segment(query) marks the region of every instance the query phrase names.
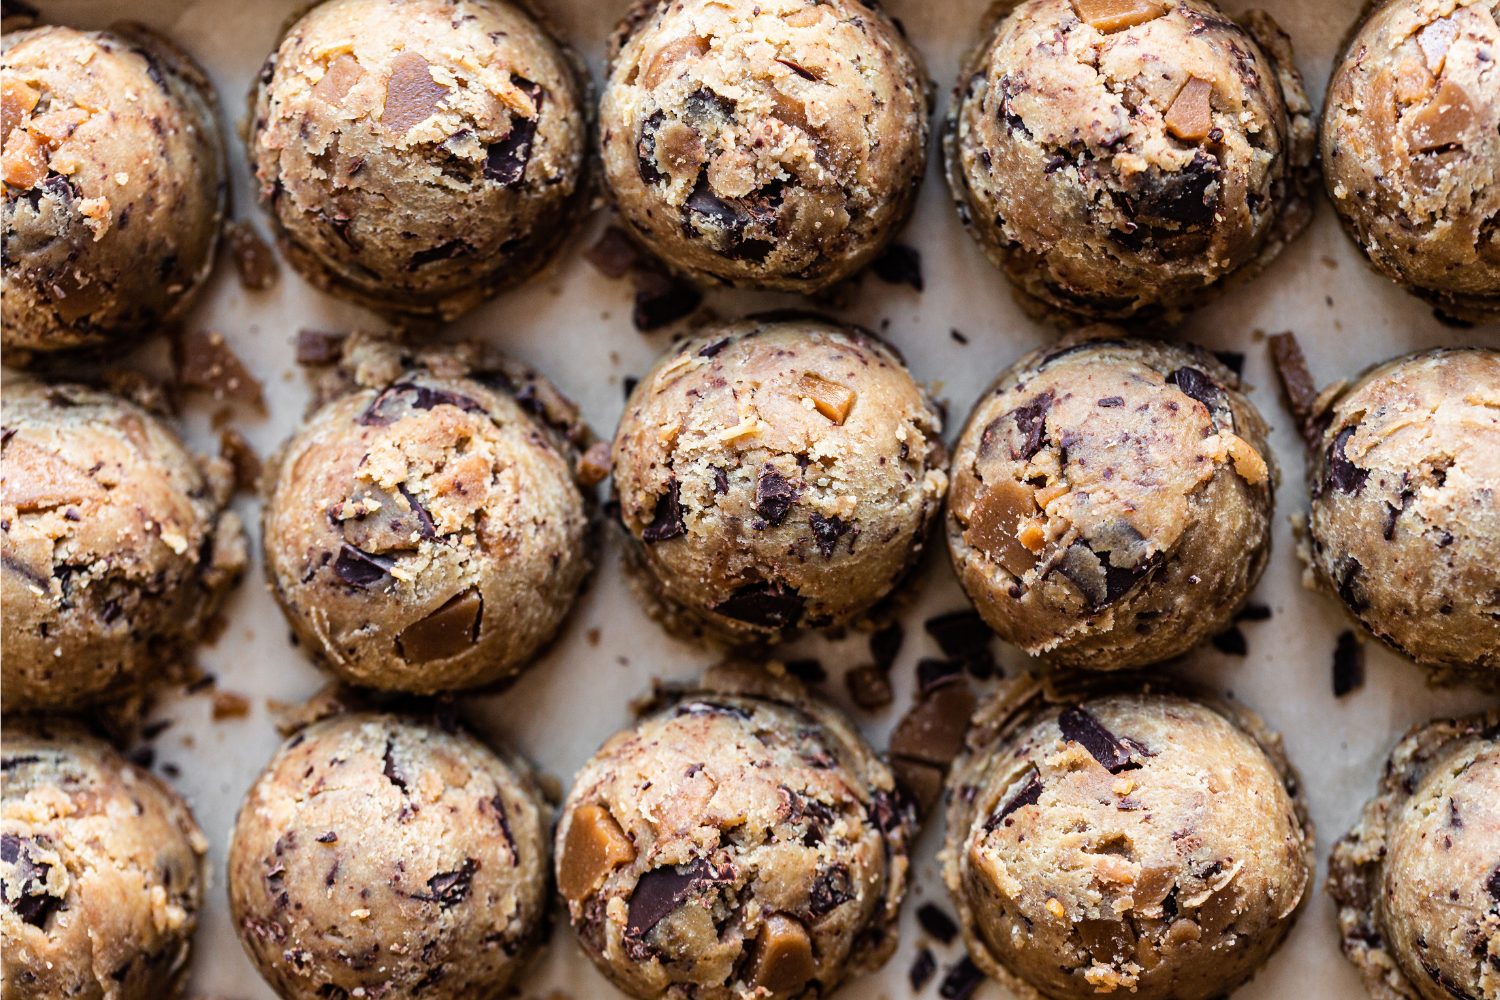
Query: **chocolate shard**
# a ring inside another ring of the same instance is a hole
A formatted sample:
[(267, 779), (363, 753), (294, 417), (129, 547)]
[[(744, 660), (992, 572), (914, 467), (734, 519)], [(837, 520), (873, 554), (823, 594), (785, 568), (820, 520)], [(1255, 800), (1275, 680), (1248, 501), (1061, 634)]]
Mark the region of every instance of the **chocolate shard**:
[(873, 711), (889, 705), (894, 701), (894, 694), (886, 668), (867, 664), (851, 669), (845, 673), (845, 682), (852, 700), (862, 709)]
[(503, 837), (506, 842), (511, 859), (511, 867), (519, 867), (519, 851), (509, 821), (502, 794), (497, 792), (489, 801), (489, 806), (494, 812)]
[(1363, 648), (1354, 632), (1347, 630), (1339, 635), (1333, 658), (1333, 690), (1336, 697), (1342, 697), (1362, 687), (1365, 679), (1364, 658)]
[(827, 680), (827, 672), (819, 660), (812, 658), (787, 660), (783, 663), (787, 672), (808, 684), (821, 684)]
[(333, 567), (334, 573), (342, 580), (350, 585), (366, 589), (390, 578), (389, 571), (395, 564), (396, 559), (389, 556), (363, 551), (345, 543)]
[(1160, 219), (1191, 225), (1206, 225), (1212, 221), (1218, 205), (1218, 194), (1212, 189), (1221, 172), (1217, 159), (1205, 150), (1199, 149), (1192, 160), (1179, 171), (1165, 172), (1154, 170), (1141, 173), (1135, 197), (1126, 199), (1137, 217), (1152, 219)]
[(714, 612), (732, 619), (767, 628), (779, 629), (791, 627), (800, 620), (806, 601), (793, 587), (777, 583), (758, 583), (740, 587), (728, 598), (713, 607)]
[(935, 688), (962, 678), (964, 666), (962, 661), (946, 659), (925, 658), (919, 661), (917, 668), (917, 676), (919, 692), (924, 695)]
[(341, 356), (343, 345), (349, 334), (338, 332), (303, 329), (298, 332), (296, 343), (296, 360), (299, 365), (318, 365), (336, 363)]
[(425, 617), (405, 627), (396, 638), (397, 650), (408, 664), (421, 664), (460, 655), (477, 643), (483, 620), (483, 594), (476, 588), (472, 587), (455, 595)]
[(511, 82), (531, 98), (537, 113), (537, 118), (526, 118), (513, 114), (510, 130), (503, 138), (489, 146), (482, 173), (486, 179), (494, 180), (507, 187), (515, 186), (522, 181), (531, 156), (544, 96), (543, 87), (512, 73)]
[(1011, 450), (1012, 458), (1016, 460), (1030, 460), (1041, 449), (1045, 432), (1045, 416), (1053, 401), (1053, 395), (1049, 390), (1011, 413), (1023, 437), (1023, 444), (1019, 450)]
[(49, 916), (59, 908), (63, 899), (46, 891), (46, 884), (51, 865), (34, 859), (29, 847), (36, 842), (33, 838), (25, 840), (13, 834), (0, 836), (0, 859), (15, 866), (14, 879), (20, 882), (20, 896), (11, 898), (0, 885), (0, 900), (9, 905), (23, 922), (35, 927), (43, 928)]
[(936, 959), (930, 948), (922, 948), (913, 961), (908, 973), (909, 982), (914, 993), (920, 993), (931, 980), (936, 971)]
[(944, 944), (951, 944), (958, 935), (958, 927), (954, 920), (938, 906), (928, 903), (921, 906), (917, 911), (917, 918), (920, 925), (929, 936)]
[(1329, 447), (1327, 454), (1328, 481), (1338, 491), (1348, 495), (1357, 495), (1362, 491), (1368, 478), (1369, 471), (1359, 467), (1347, 458), (1345, 450), (1348, 439), (1356, 433), (1358, 427), (1356, 425), (1341, 429)]
[(1136, 741), (1120, 738), (1108, 730), (1098, 719), (1081, 707), (1065, 710), (1058, 718), (1058, 723), (1065, 741), (1079, 743), (1112, 775), (1138, 768), (1142, 765), (1132, 760), (1132, 756), (1154, 756)]
[(988, 652), (994, 632), (973, 609), (952, 612), (930, 618), (924, 624), (924, 628), (933, 638), (946, 656), (959, 659), (965, 659)]
[(1500, 904), (1500, 866), (1498, 866), (1489, 876), (1485, 884), (1487, 891), (1491, 898)]
[(757, 479), (754, 509), (769, 525), (776, 526), (782, 524), (797, 497), (797, 488), (768, 462), (760, 470)]
[(904, 641), (904, 630), (900, 623), (896, 622), (872, 634), (868, 643), (870, 652), (876, 666), (883, 670), (889, 670), (897, 657)]
[(648, 185), (654, 185), (668, 179), (659, 169), (656, 156), (656, 133), (665, 121), (665, 111), (658, 109), (643, 121), (637, 145), (638, 171), (643, 182)]
[(1073, 544), (1056, 563), (1056, 571), (1076, 585), (1094, 610), (1099, 610), (1114, 603), (1124, 596), (1159, 563), (1159, 556), (1134, 567), (1116, 567), (1111, 562), (1109, 552), (1095, 552), (1081, 541)]
[(473, 877), (480, 867), (480, 862), (473, 858), (465, 858), (458, 869), (437, 874), (428, 880), (429, 893), (425, 895), (417, 895), (412, 898), (436, 903), (443, 909), (449, 909), (463, 902), (469, 893)]
[[(712, 189), (705, 170), (701, 173), (693, 190), (686, 201), (689, 216), (723, 230), (736, 234), (744, 229), (750, 222), (748, 216), (742, 214), (732, 205), (720, 198)], [(698, 234), (685, 223), (689, 236)]]
[(966, 956), (947, 973), (939, 989), (939, 996), (946, 1000), (967, 1000), (986, 979), (985, 973)]
[(637, 939), (642, 938), (687, 899), (702, 888), (733, 882), (733, 870), (727, 866), (717, 868), (705, 858), (700, 858), (685, 866), (662, 866), (644, 873), (638, 881), (629, 900), (626, 934)]
[(915, 248), (899, 244), (893, 244), (871, 264), (872, 271), (884, 282), (891, 284), (907, 284), (919, 293), (924, 290), (920, 253)]
[(643, 542), (654, 543), (685, 535), (685, 530), (679, 498), (679, 484), (675, 478), (669, 481), (667, 493), (660, 495), (657, 499), (653, 520), (642, 532)]
[(690, 283), (653, 271), (638, 268), (635, 275), (636, 289), (632, 322), (640, 332), (650, 332), (693, 313), (702, 302), (702, 293)]
[(1002, 825), (1010, 825), (1007, 821), (1012, 814), (1024, 806), (1033, 805), (1038, 802), (1044, 787), (1039, 773), (1033, 769), (1027, 781), (1007, 803), (986, 821), (986, 830), (993, 830)]
[(1203, 404), (1211, 414), (1224, 405), (1224, 397), (1222, 389), (1207, 375), (1198, 369), (1186, 366), (1178, 369), (1167, 376), (1166, 383), (1174, 385), (1187, 396)]
[(1246, 656), (1248, 652), (1248, 646), (1244, 634), (1236, 627), (1232, 627), (1212, 637), (1211, 642), (1216, 649), (1228, 655), (1241, 656)]
[(708, 343), (697, 352), (699, 357), (714, 357), (726, 346), (730, 343), (730, 337), (723, 337)]
[(809, 912), (813, 920), (818, 920), (839, 906), (856, 898), (848, 867), (842, 864), (835, 864), (816, 874), (810, 893)]
[(1243, 376), (1243, 368), (1245, 360), (1245, 353), (1227, 350), (1216, 350), (1212, 352), (1213, 356), (1238, 376)]
[(1268, 341), (1274, 365), (1277, 371), (1291, 413), (1305, 434), (1312, 417), (1312, 409), (1318, 393), (1304, 355), (1294, 334), (1290, 332), (1270, 336)]
[(428, 249), (419, 251), (413, 254), (405, 268), (409, 272), (417, 270), (425, 265), (471, 254), (474, 250), (468, 243), (462, 240), (451, 240)]
[(809, 520), (817, 546), (826, 560), (830, 560), (841, 537), (851, 528), (836, 515), (830, 518), (825, 518), (820, 514), (815, 512), (810, 515)]

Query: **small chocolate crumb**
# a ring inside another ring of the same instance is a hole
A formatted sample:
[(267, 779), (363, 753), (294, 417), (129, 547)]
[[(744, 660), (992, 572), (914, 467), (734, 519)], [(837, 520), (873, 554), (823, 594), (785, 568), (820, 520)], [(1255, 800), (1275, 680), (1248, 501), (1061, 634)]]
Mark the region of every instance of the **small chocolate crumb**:
[(263, 291), (269, 288), (277, 276), (277, 263), (273, 251), (259, 236), (249, 222), (243, 220), (232, 224), (226, 228), (227, 243), (242, 287), (254, 291)]
[(1246, 639), (1242, 632), (1236, 627), (1231, 628), (1212, 637), (1211, 642), (1216, 649), (1228, 655), (1241, 656), (1247, 656), (1248, 648)]
[(810, 515), (809, 522), (817, 545), (825, 560), (830, 560), (836, 549), (839, 539), (850, 530), (851, 526), (842, 521), (837, 515), (826, 519), (820, 514), (815, 512)]
[(329, 844), (334, 843), (338, 841), (338, 834), (331, 830), (318, 835), (315, 839), (318, 843)]
[(341, 357), (343, 345), (348, 337), (347, 333), (303, 329), (299, 331), (296, 343), (296, 362), (302, 365), (322, 365), (336, 363)]
[(1269, 606), (1259, 603), (1249, 603), (1235, 617), (1235, 621), (1263, 621), (1272, 617), (1272, 610)]
[(939, 995), (945, 1000), (967, 1000), (985, 979), (985, 974), (966, 956), (946, 974), (939, 990)]
[(1364, 650), (1354, 632), (1346, 630), (1339, 636), (1333, 658), (1333, 689), (1336, 697), (1341, 697), (1364, 686), (1365, 677)]
[(897, 657), (904, 640), (904, 629), (898, 621), (870, 635), (868, 643), (871, 655), (877, 667), (883, 670), (889, 670)]
[(955, 328), (950, 328), (950, 338), (963, 345), (968, 345), (970, 341), (967, 336)]
[(639, 259), (639, 253), (627, 233), (619, 226), (608, 226), (603, 232), (598, 240), (584, 255), (586, 260), (605, 276), (614, 279), (622, 278)]
[(234, 470), (236, 490), (254, 493), (261, 473), (261, 461), (248, 441), (239, 431), (233, 428), (224, 428), (220, 433), (220, 456), (229, 461)]
[(242, 403), (264, 411), (264, 401), (261, 383), (253, 377), (221, 335), (215, 332), (197, 332), (180, 335), (174, 345), (178, 383), (184, 387), (208, 391), (217, 399)]
[(1097, 406), (1104, 408), (1111, 408), (1120, 407), (1124, 405), (1123, 397), (1115, 396), (1098, 399)]
[(859, 707), (868, 711), (873, 711), (890, 705), (894, 699), (889, 677), (885, 671), (874, 665), (863, 665), (846, 672), (845, 679), (851, 698)]
[(809, 684), (820, 684), (826, 681), (827, 677), (826, 671), (819, 660), (811, 658), (786, 660), (784, 665), (788, 673)]
[(917, 920), (927, 934), (945, 945), (953, 942), (958, 933), (958, 928), (954, 920), (936, 905), (928, 903), (921, 906), (917, 911)]
[(934, 955), (930, 948), (924, 947), (918, 952), (908, 973), (909, 981), (913, 992), (920, 993), (931, 980), (936, 971), (937, 965)]
[(916, 249), (900, 244), (893, 244), (878, 258), (871, 264), (871, 268), (882, 281), (891, 284), (906, 284), (919, 292), (924, 290), (920, 254)]

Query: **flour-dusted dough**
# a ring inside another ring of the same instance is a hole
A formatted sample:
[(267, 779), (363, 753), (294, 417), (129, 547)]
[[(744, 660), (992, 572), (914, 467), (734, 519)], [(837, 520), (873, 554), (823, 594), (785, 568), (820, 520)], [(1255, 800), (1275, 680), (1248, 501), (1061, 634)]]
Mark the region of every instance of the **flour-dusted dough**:
[(1311, 111), (1286, 35), (1265, 12), (1250, 12), (1242, 28), (1209, 0), (1176, 0), (1120, 4), (1094, 0), (1026, 0), (992, 27), (960, 74), (944, 137), (949, 184), (966, 227), (1031, 307), (1045, 311), (1064, 310), (1102, 319), (1175, 318), (1263, 269), (1312, 217), (1308, 192), (1315, 135)]
[(568, 56), (542, 26), (520, 7), (502, 0), (326, 0), (293, 24), (265, 65), (255, 86), (250, 151), (263, 202), (282, 233), (282, 251), (304, 276), (326, 290), (384, 310), (452, 319), (538, 270), (561, 243), (587, 189), (588, 93)]
[(853, 273), (876, 257), (908, 219), (925, 170), (930, 87), (920, 57), (888, 16), (855, 0), (641, 0), (619, 30), (599, 117), (605, 177), (624, 222), (652, 251), (674, 268), (705, 282), (814, 293)]
[(1001, 375), (976, 406), (955, 450), (947, 524), (949, 547), (961, 583), (986, 621), (1007, 641), (1066, 666), (1115, 669), (1159, 662), (1186, 651), (1228, 626), (1261, 576), (1269, 556), (1276, 466), (1265, 440), (1266, 425), (1230, 370), (1200, 348), (1124, 338), (1114, 327), (1093, 327), (1026, 356)]

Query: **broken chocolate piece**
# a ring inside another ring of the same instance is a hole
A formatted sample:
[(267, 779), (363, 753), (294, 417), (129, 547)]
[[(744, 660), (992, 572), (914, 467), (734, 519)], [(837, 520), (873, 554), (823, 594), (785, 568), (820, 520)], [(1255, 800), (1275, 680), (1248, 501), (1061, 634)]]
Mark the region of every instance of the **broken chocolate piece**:
[(636, 856), (634, 845), (607, 809), (600, 805), (588, 804), (579, 807), (573, 812), (559, 865), (558, 888), (568, 900), (577, 902), (593, 894), (608, 874), (620, 865), (630, 863)]
[(1031, 460), (1042, 447), (1045, 431), (1045, 416), (1053, 401), (1053, 394), (1049, 391), (1042, 394), (1010, 414), (1023, 436), (1023, 443), (1019, 451), (1013, 449), (1010, 456), (1015, 460)]
[(1293, 333), (1286, 332), (1269, 337), (1269, 346), (1286, 398), (1288, 406), (1306, 436), (1318, 392), (1307, 365), (1305, 357)]
[(1364, 651), (1354, 631), (1346, 630), (1339, 636), (1333, 658), (1333, 689), (1336, 697), (1341, 697), (1363, 686), (1365, 674), (1364, 663)]
[(15, 866), (13, 879), (21, 882), (19, 897), (12, 899), (4, 891), (4, 887), (0, 885), (0, 899), (11, 907), (23, 922), (38, 928), (44, 928), (48, 917), (62, 904), (62, 898), (45, 891), (51, 864), (35, 860), (29, 848), (37, 842), (33, 839), (24, 840), (13, 834), (0, 835), (0, 859)]
[(1124, 596), (1159, 563), (1158, 559), (1151, 559), (1136, 567), (1117, 567), (1112, 564), (1109, 552), (1094, 552), (1081, 540), (1069, 547), (1056, 564), (1055, 570), (1076, 585), (1093, 610), (1099, 610), (1114, 603)]
[(779, 526), (785, 519), (797, 496), (797, 489), (768, 462), (761, 469), (757, 477), (754, 510), (772, 526)]
[(1347, 458), (1345, 450), (1348, 439), (1354, 435), (1358, 429), (1356, 425), (1341, 429), (1329, 447), (1327, 454), (1328, 479), (1332, 486), (1344, 494), (1355, 495), (1361, 492), (1369, 476), (1368, 470), (1359, 467)]
[(1182, 367), (1173, 372), (1167, 377), (1166, 382), (1175, 386), (1186, 395), (1204, 405), (1212, 415), (1215, 410), (1224, 406), (1224, 395), (1222, 390), (1208, 375), (1197, 369), (1190, 367)]
[(261, 472), (261, 461), (244, 435), (236, 429), (227, 427), (220, 431), (220, 455), (230, 463), (234, 470), (235, 485), (237, 490), (251, 493), (255, 491)]
[(740, 587), (728, 598), (713, 607), (713, 611), (728, 618), (767, 628), (782, 629), (795, 625), (801, 617), (806, 601), (794, 588), (778, 583), (758, 583)]
[(1212, 637), (1210, 642), (1219, 651), (1229, 655), (1246, 656), (1248, 652), (1248, 646), (1244, 635), (1236, 626), (1231, 628)]
[(883, 670), (889, 670), (898, 655), (904, 640), (904, 629), (898, 621), (872, 634), (868, 642), (870, 652), (876, 666)]
[(1212, 126), (1211, 105), (1212, 81), (1192, 76), (1181, 89), (1170, 105), (1164, 117), (1164, 123), (1168, 131), (1183, 141), (1198, 142), (1208, 137)]
[(480, 869), (480, 862), (473, 858), (465, 858), (457, 870), (438, 873), (430, 878), (427, 883), (429, 890), (427, 895), (415, 895), (411, 898), (437, 903), (441, 909), (448, 909), (463, 902), (469, 893), (473, 876)]
[(380, 122), (388, 129), (402, 136), (431, 116), (448, 93), (448, 88), (433, 79), (427, 59), (415, 52), (408, 50), (397, 55), (392, 61)]
[(1497, 867), (1495, 871), (1491, 873), (1485, 884), (1488, 895), (1497, 902), (1500, 902), (1500, 867)]
[(1036, 566), (1045, 536), (1039, 521), (1028, 537), (1035, 536), (1037, 548), (1034, 552), (1020, 539), (1024, 523), (1040, 514), (1035, 499), (1036, 487), (1009, 479), (1000, 479), (985, 487), (968, 512), (964, 541), (985, 552), (1013, 576), (1020, 578)]
[(826, 560), (830, 560), (837, 546), (838, 540), (850, 530), (850, 526), (844, 522), (836, 515), (830, 518), (825, 518), (820, 514), (815, 512), (810, 515), (809, 520), (817, 546)]
[(308, 330), (299, 330), (296, 343), (296, 362), (302, 365), (318, 365), (331, 364), (340, 360), (344, 343), (349, 334), (336, 332)]
[(617, 279), (624, 276), (637, 261), (639, 257), (638, 251), (626, 232), (618, 226), (611, 225), (605, 228), (598, 240), (584, 255), (586, 260), (607, 277)]
[(806, 372), (801, 376), (794, 391), (802, 398), (810, 400), (817, 411), (835, 424), (842, 425), (846, 420), (855, 400), (855, 391), (812, 372)]
[(819, 660), (809, 658), (788, 660), (783, 664), (787, 672), (808, 684), (821, 684), (827, 680), (827, 673)]
[(633, 324), (640, 332), (650, 332), (693, 313), (702, 302), (702, 293), (691, 284), (653, 271), (637, 269), (635, 273), (636, 290), (633, 315)]
[(816, 972), (811, 940), (806, 928), (794, 918), (781, 913), (771, 913), (766, 918), (755, 941), (746, 980), (752, 990), (770, 995), (790, 994), (801, 990)]
[(933, 617), (924, 622), (924, 628), (935, 640), (945, 655), (956, 659), (965, 660), (989, 651), (990, 642), (995, 634), (975, 610), (961, 610)]
[(941, 685), (962, 679), (964, 666), (960, 660), (925, 658), (919, 661), (917, 668), (918, 691), (923, 696)]
[(700, 349), (696, 354), (700, 357), (705, 357), (710, 358), (716, 356), (730, 341), (730, 337), (724, 337), (711, 342)]
[(919, 293), (925, 289), (921, 268), (921, 257), (919, 251), (911, 247), (899, 244), (893, 244), (871, 264), (872, 271), (883, 281), (889, 284), (907, 284)]
[(357, 423), (364, 426), (384, 426), (404, 416), (406, 410), (430, 410), (439, 405), (452, 405), (466, 412), (485, 412), (483, 406), (472, 398), (456, 393), (408, 383), (398, 383), (383, 389), (357, 419)]
[(489, 145), (483, 168), (484, 178), (496, 181), (506, 187), (513, 187), (522, 181), (532, 153), (533, 144), (540, 118), (544, 89), (538, 84), (513, 74), (510, 82), (530, 96), (537, 115), (530, 119), (512, 111), (510, 130), (499, 141)]
[(1164, 173), (1153, 169), (1138, 175), (1132, 186), (1137, 193), (1129, 200), (1139, 221), (1157, 219), (1192, 225), (1207, 225), (1212, 222), (1217, 209), (1219, 192), (1223, 186), (1218, 183), (1221, 170), (1218, 160), (1203, 148), (1199, 148), (1191, 161), (1179, 170)]
[(389, 571), (395, 564), (396, 558), (388, 556), (364, 551), (344, 543), (333, 566), (334, 573), (347, 584), (366, 589), (389, 578)]
[(946, 771), (943, 767), (901, 757), (892, 757), (889, 766), (898, 784), (915, 802), (920, 815), (926, 816), (941, 797)]
[(1218, 360), (1238, 376), (1243, 376), (1243, 369), (1245, 358), (1244, 353), (1230, 350), (1216, 350), (1211, 353)]
[(673, 478), (669, 483), (667, 492), (657, 498), (652, 522), (642, 532), (642, 540), (649, 543), (659, 542), (684, 535), (686, 531), (679, 500), (679, 483)]
[(947, 973), (939, 989), (939, 996), (946, 1000), (967, 1000), (986, 979), (985, 973), (966, 956)]
[(174, 353), (177, 366), (177, 381), (181, 386), (211, 392), (215, 399), (243, 403), (264, 411), (264, 402), (261, 383), (254, 378), (218, 332), (196, 332), (179, 336), (174, 343)]
[(1139, 744), (1131, 740), (1118, 738), (1091, 714), (1079, 706), (1064, 711), (1057, 720), (1064, 740), (1081, 744), (1099, 764), (1111, 773), (1116, 774), (1126, 770), (1137, 769), (1143, 765), (1131, 759), (1134, 755), (1147, 756), (1153, 755)]
[(424, 618), (408, 626), (396, 638), (398, 652), (408, 664), (421, 664), (458, 655), (470, 648), (477, 642), (482, 625), (483, 597), (477, 589), (472, 587), (454, 596)]
[(810, 892), (809, 912), (815, 921), (846, 902), (856, 898), (852, 890), (852, 882), (847, 865), (835, 864), (818, 873), (813, 882)]
[(1038, 802), (1044, 787), (1039, 773), (1034, 768), (1030, 773), (1027, 781), (1005, 805), (986, 822), (986, 829), (993, 830), (1003, 824), (1009, 825), (1006, 821), (1013, 813), (1024, 807)]
[(923, 947), (917, 954), (908, 972), (908, 979), (913, 993), (920, 993), (931, 980), (936, 971), (936, 959), (931, 949)]
[(685, 866), (664, 866), (652, 869), (640, 877), (630, 897), (626, 933), (637, 939), (642, 938), (699, 888), (732, 881), (732, 872), (719, 872), (706, 858), (700, 858)]
[(943, 944), (951, 944), (958, 935), (958, 925), (941, 908), (931, 903), (925, 903), (917, 911), (917, 918), (920, 925), (927, 934)]
[(942, 685), (920, 697), (897, 725), (890, 739), (890, 753), (945, 767), (960, 753), (976, 700), (966, 680)]
[[(690, 216), (709, 223), (718, 228), (727, 230), (736, 234), (748, 225), (749, 218), (739, 213), (736, 208), (718, 197), (711, 187), (706, 170), (701, 172), (693, 190), (686, 201), (686, 207)], [(696, 235), (696, 232), (689, 230), (689, 235)]]
[(227, 227), (226, 231), (227, 243), (241, 286), (247, 290), (262, 291), (269, 288), (277, 275), (276, 258), (269, 246), (260, 238), (250, 223), (242, 220)]
[(893, 691), (886, 671), (874, 665), (863, 665), (845, 672), (845, 681), (852, 700), (862, 709), (873, 711), (889, 705), (894, 701)]

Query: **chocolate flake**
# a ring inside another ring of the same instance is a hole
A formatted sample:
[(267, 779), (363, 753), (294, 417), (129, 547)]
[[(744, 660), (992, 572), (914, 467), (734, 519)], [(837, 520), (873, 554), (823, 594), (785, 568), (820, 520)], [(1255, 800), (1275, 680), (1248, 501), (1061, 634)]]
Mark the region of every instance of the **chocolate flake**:
[(1033, 768), (1027, 781), (1017, 793), (995, 814), (986, 823), (986, 830), (992, 830), (1005, 823), (1010, 815), (1025, 806), (1037, 804), (1044, 787), (1039, 773)]
[(1341, 429), (1329, 447), (1327, 454), (1328, 481), (1343, 494), (1356, 495), (1362, 491), (1368, 478), (1368, 470), (1356, 466), (1347, 457), (1345, 449), (1348, 440), (1358, 429), (1356, 425)]
[(509, 822), (502, 795), (498, 792), (489, 801), (490, 806), (494, 811), (503, 836), (505, 838), (513, 867), (519, 867), (519, 851)]
[(983, 971), (969, 958), (965, 957), (947, 973), (939, 989), (939, 995), (945, 1000), (967, 1000), (984, 981), (986, 977)]
[(388, 737), (383, 755), (383, 765), (382, 772), (385, 777), (404, 792), (407, 787), (407, 781), (397, 765), (394, 754), (394, 741)]
[(1214, 647), (1225, 654), (1237, 656), (1247, 656), (1248, 648), (1246, 639), (1242, 632), (1236, 627), (1231, 628), (1212, 637), (1211, 641)]
[(931, 980), (936, 971), (936, 960), (931, 949), (923, 947), (918, 953), (908, 973), (909, 982), (914, 993), (920, 993)]
[(776, 526), (782, 524), (797, 497), (797, 489), (768, 462), (762, 468), (757, 478), (754, 509), (771, 525)]
[(849, 531), (850, 525), (845, 523), (836, 515), (830, 518), (824, 518), (821, 514), (813, 512), (809, 519), (816, 544), (826, 560), (830, 560), (837, 546), (840, 537)]
[(1490, 875), (1485, 884), (1488, 895), (1497, 902), (1500, 902), (1500, 867), (1498, 867)]
[(1092, 715), (1081, 707), (1075, 707), (1063, 712), (1057, 720), (1065, 741), (1080, 743), (1109, 773), (1116, 774), (1126, 770), (1137, 769), (1142, 766), (1130, 758), (1136, 754), (1152, 756), (1145, 748), (1133, 741), (1117, 737)]
[(1123, 397), (1117, 396), (1112, 396), (1099, 399), (1096, 405), (1103, 408), (1111, 408), (1120, 407), (1124, 405)]
[(1018, 428), (1025, 437), (1023, 446), (1019, 452), (1012, 450), (1012, 458), (1016, 460), (1030, 460), (1041, 449), (1045, 432), (1045, 416), (1053, 401), (1053, 395), (1049, 390), (1011, 413)]
[(891, 284), (907, 284), (919, 293), (924, 290), (924, 282), (921, 269), (921, 257), (919, 251), (911, 247), (899, 244), (893, 244), (871, 264), (872, 271), (884, 282)]
[(711, 358), (717, 355), (723, 348), (729, 344), (731, 338), (724, 337), (711, 342), (700, 349), (697, 353), (699, 357)]
[(928, 903), (921, 906), (917, 911), (918, 922), (927, 934), (945, 945), (953, 943), (958, 933), (958, 928), (954, 920), (936, 905)]
[(405, 268), (409, 272), (415, 271), (425, 265), (471, 254), (474, 250), (468, 243), (462, 240), (451, 240), (431, 248), (419, 251), (413, 254)]
[(536, 118), (522, 118), (513, 112), (509, 131), (503, 138), (489, 146), (482, 173), (486, 179), (494, 180), (507, 187), (515, 186), (522, 181), (530, 158), (543, 102), (543, 87), (512, 73), (510, 82), (530, 96), (537, 114)]
[(1347, 629), (1339, 635), (1333, 658), (1333, 689), (1336, 697), (1341, 697), (1363, 686), (1365, 677), (1364, 651), (1354, 632)]
[(679, 484), (675, 478), (669, 481), (667, 493), (660, 495), (657, 499), (653, 521), (642, 532), (642, 540), (651, 544), (685, 535), (685, 530), (679, 498)]
[(366, 552), (344, 543), (333, 566), (334, 573), (341, 579), (352, 586), (366, 589), (389, 578), (389, 570), (395, 565), (396, 559), (389, 556)]
[(729, 618), (772, 629), (781, 629), (795, 625), (801, 616), (806, 600), (792, 587), (776, 583), (758, 583), (740, 587), (728, 598), (713, 607), (715, 612)]
[(717, 871), (707, 859), (700, 857), (687, 866), (662, 866), (646, 872), (639, 879), (629, 900), (626, 934), (638, 940), (642, 938), (701, 886), (732, 881), (732, 869)]
[(437, 903), (443, 909), (449, 909), (463, 902), (469, 893), (473, 876), (480, 869), (480, 862), (476, 859), (466, 857), (458, 869), (437, 874), (428, 880), (429, 894), (425, 896), (415, 895), (411, 898)]
[(965, 610), (936, 616), (924, 622), (924, 628), (936, 640), (946, 657), (962, 661), (977, 679), (988, 679), (996, 670), (990, 643), (995, 633), (974, 610)]

